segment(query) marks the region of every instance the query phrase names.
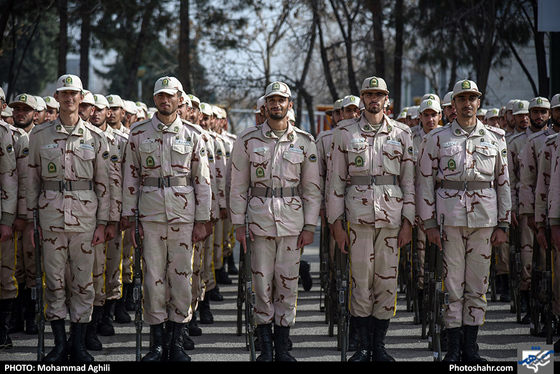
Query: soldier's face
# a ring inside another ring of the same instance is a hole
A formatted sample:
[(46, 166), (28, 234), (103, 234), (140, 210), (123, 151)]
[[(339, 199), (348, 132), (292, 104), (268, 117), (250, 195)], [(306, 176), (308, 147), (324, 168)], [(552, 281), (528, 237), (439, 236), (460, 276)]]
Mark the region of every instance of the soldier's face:
[(27, 105), (18, 103), (16, 104), (12, 104), (13, 120), (15, 126), (19, 128), (25, 128), (31, 125), (37, 116), (37, 112), (32, 108)]
[(102, 108), (94, 107), (92, 113), (90, 117), (90, 121), (94, 126), (99, 127), (101, 126), (106, 122), (108, 109), (106, 108)]
[(550, 116), (550, 112), (548, 109), (542, 108), (534, 108), (530, 110), (530, 118), (531, 124), (539, 129), (544, 127), (545, 123), (549, 118)]
[(452, 105), (448, 105), (444, 107), (443, 110), (445, 116), (450, 122), (454, 121), (457, 117), (457, 113), (455, 107)]
[(522, 114), (515, 114), (513, 115), (518, 131), (522, 131), (526, 130), (530, 123), (529, 116), (529, 114), (524, 113)]
[(336, 124), (342, 120), (343, 120), (343, 114), (341, 109), (337, 109), (333, 111), (333, 117), (335, 124)]
[(377, 91), (368, 91), (362, 94), (362, 101), (364, 105), (365, 110), (373, 114), (377, 114), (384, 110), (387, 98), (389, 97), (385, 93)]
[(47, 122), (55, 120), (58, 116), (58, 112), (55, 108), (47, 107), (46, 113), (45, 116), (45, 122)]
[(110, 124), (116, 124), (123, 121), (122, 120), (124, 111), (123, 108), (117, 107), (113, 107), (108, 110), (107, 117), (107, 122)]
[(560, 107), (556, 107), (551, 110), (552, 118), (553, 121), (556, 126), (560, 126)]
[(441, 114), (431, 109), (425, 109), (421, 114), (421, 121), (423, 126), (424, 132), (428, 133), (429, 132), (438, 126), (439, 122), (441, 118)]
[(464, 93), (458, 95), (453, 98), (452, 103), (455, 107), (457, 114), (457, 116), (461, 116), (463, 118), (471, 118), (476, 115), (477, 112), (480, 105), (480, 100), (478, 95), (472, 94)]
[(266, 104), (267, 112), (270, 118), (274, 120), (280, 120), (286, 117), (288, 112), (292, 107), (292, 103), (289, 98), (278, 95), (274, 95), (266, 98)]
[(358, 107), (353, 105), (351, 105), (344, 107), (342, 110), (342, 115), (343, 119), (348, 119), (357, 118), (360, 116), (360, 112)]
[(81, 103), (79, 106), (78, 114), (79, 114), (81, 118), (85, 121), (89, 121), (89, 119), (93, 110), (93, 105), (91, 104), (85, 103)]
[(171, 95), (165, 92), (161, 92), (153, 96), (156, 107), (160, 113), (167, 116), (172, 114), (176, 112), (179, 106), (183, 99), (179, 92), (175, 94)]
[(78, 112), (80, 103), (81, 103), (84, 97), (81, 91), (63, 90), (64, 91), (59, 91), (55, 93), (55, 99), (59, 102), (60, 106), (60, 112)]

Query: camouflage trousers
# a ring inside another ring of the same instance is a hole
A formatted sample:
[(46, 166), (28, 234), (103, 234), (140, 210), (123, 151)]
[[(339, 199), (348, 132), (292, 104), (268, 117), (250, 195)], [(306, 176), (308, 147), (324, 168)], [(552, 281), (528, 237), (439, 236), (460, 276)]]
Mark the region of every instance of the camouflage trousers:
[(14, 232), (14, 237), (12, 240), (16, 250), (16, 268), (14, 276), (18, 284), (23, 284), (28, 288), (34, 288), (36, 283), (35, 272), (36, 274), (35, 265), (35, 252), (31, 242), (31, 238), (23, 232)]
[(202, 297), (204, 297), (204, 294), (212, 290), (216, 287), (216, 283), (214, 271), (213, 267), (214, 257), (214, 244), (216, 229), (215, 224), (213, 228), (213, 233), (206, 238), (202, 243), (201, 274), (203, 285), (202, 284), (203, 290)]
[(122, 282), (121, 278), (122, 268), (122, 235), (117, 234), (122, 233), (117, 227), (117, 233), (115, 238), (105, 243), (95, 246), (95, 255), (93, 275), (95, 293), (94, 306), (103, 306), (106, 300), (119, 299), (122, 293)]
[[(58, 232), (42, 230), (43, 261), (45, 281), (45, 319), (49, 321), (67, 318), (67, 307), (70, 312), (70, 321), (76, 323), (86, 323), (90, 321), (94, 297), (94, 291), (92, 274), (94, 261), (94, 249), (91, 244), (93, 237), (93, 232)], [(69, 292), (67, 292), (66, 286), (68, 286)]]
[(532, 264), (533, 246), (534, 234), (532, 230), (528, 225), (528, 215), (524, 215), (520, 217), (519, 225), (520, 235), (520, 244), (521, 274), (520, 291), (529, 291), (531, 286), (531, 272)]
[(470, 325), (479, 326), (483, 324), (487, 307), (487, 302), (485, 295), (487, 291), (491, 253), (491, 246), (490, 239), (494, 228), (475, 228), (444, 226), (443, 230), (448, 240), (443, 242), (443, 280), (444, 290), (449, 293), (449, 304), (444, 313), (444, 321), (447, 328), (461, 327), (463, 325)]
[(399, 228), (375, 228), (370, 225), (356, 224), (350, 224), (349, 229), (352, 289), (351, 288), (350, 311), (353, 316), (360, 317), (366, 317), (373, 316), (378, 319), (387, 320), (394, 316), (396, 309), (396, 302), (398, 281), (399, 249), (397, 243)]
[(223, 265), (224, 246), (225, 234), (224, 230), (225, 228), (223, 219), (218, 219), (214, 227), (213, 252), (213, 259), (214, 269), (218, 270), (222, 269)]
[(198, 306), (198, 302), (203, 301), (205, 294), (205, 290), (204, 283), (202, 279), (202, 263), (204, 247), (203, 242), (199, 242), (194, 245), (193, 264), (192, 287), (192, 310), (196, 310)]
[(291, 326), (295, 325), (297, 296), (301, 250), (297, 248), (298, 236), (273, 237), (255, 236), (250, 245), (252, 268), (252, 278), (256, 299), (254, 308), (256, 325), (272, 323), (281, 326)]
[(192, 259), (193, 255), (192, 234), (193, 224), (177, 224), (153, 222), (142, 222), (144, 234), (142, 253), (143, 278), (144, 318), (148, 325), (157, 325), (168, 320), (177, 323), (185, 323), (191, 320), (192, 314), (191, 304), (192, 300), (191, 282), (193, 269)]
[(418, 227), (417, 230), (417, 258), (419, 263), (418, 274), (418, 285), (421, 290), (424, 286), (425, 261), (426, 247), (426, 239), (427, 241), (426, 232), (422, 228)]

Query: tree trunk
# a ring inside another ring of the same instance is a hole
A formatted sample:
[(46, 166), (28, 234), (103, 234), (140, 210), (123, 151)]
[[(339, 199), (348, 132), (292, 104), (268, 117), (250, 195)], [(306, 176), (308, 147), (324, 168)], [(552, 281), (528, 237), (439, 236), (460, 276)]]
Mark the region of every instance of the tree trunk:
[(393, 80), (394, 84), (392, 96), (393, 98), (393, 111), (395, 120), (401, 111), (402, 81), (402, 68), (403, 42), (404, 14), (403, 16), (404, 8), (403, 0), (395, 0), (395, 39), (394, 66), (394, 76)]
[(59, 40), (58, 50), (59, 54), (58, 59), (58, 77), (59, 77), (67, 73), (67, 64), (68, 42), (68, 0), (59, 0), (58, 5), (60, 22), (59, 23)]
[(91, 34), (92, 30), (91, 25), (91, 16), (92, 12), (90, 8), (89, 0), (83, 0), (81, 8), (81, 24), (80, 47), (80, 77), (82, 81), (84, 88), (89, 88), (89, 73), (90, 67), (89, 58), (89, 54), (91, 42)]
[(190, 23), (189, 0), (180, 0), (180, 14), (179, 49), (178, 78), (182, 83), (186, 92), (195, 94), (192, 83), (191, 64), (190, 28)]

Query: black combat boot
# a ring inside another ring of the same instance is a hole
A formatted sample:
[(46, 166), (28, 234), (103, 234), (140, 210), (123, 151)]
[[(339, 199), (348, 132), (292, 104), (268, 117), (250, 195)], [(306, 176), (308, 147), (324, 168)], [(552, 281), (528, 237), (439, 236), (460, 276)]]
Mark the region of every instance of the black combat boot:
[(369, 362), (371, 358), (370, 337), (371, 337), (370, 324), (371, 321), (369, 317), (354, 317), (357, 335), (358, 343), (358, 347), (353, 355), (347, 360), (350, 362)]
[(464, 341), (464, 346), (461, 358), (462, 362), (486, 362), (487, 360), (479, 356), (478, 351), (477, 342), (478, 326), (463, 325)]
[(54, 337), (54, 341), (55, 345), (51, 351), (45, 356), (44, 361), (47, 362), (66, 362), (68, 359), (68, 345), (66, 337), (65, 324), (65, 320), (59, 319), (50, 322), (52, 330)]
[(459, 362), (461, 355), (461, 328), (457, 327), (458, 328), (452, 328), (446, 329), (447, 339), (448, 343), (447, 352), (443, 360), (443, 361), (448, 362)]
[[(275, 325), (274, 330), (274, 342), (275, 362), (295, 362), (296, 360), (289, 352), (289, 335), (290, 327), (284, 326)], [(261, 351), (262, 349), (262, 341), (261, 343)]]
[(85, 336), (85, 345), (88, 350), (97, 351), (102, 351), (102, 344), (97, 335), (97, 328), (102, 311), (103, 307), (101, 306), (94, 306), (93, 309), (91, 321), (87, 325)]
[(113, 322), (114, 312), (115, 308), (116, 300), (106, 300), (102, 310), (102, 313), (99, 320), (98, 330), (98, 334), (102, 336), (111, 336), (115, 335), (115, 332)]
[(381, 320), (374, 317), (372, 317), (372, 329), (371, 334), (372, 338), (371, 343), (371, 353), (372, 361), (376, 362), (391, 362), (395, 361), (393, 357), (388, 354), (385, 349), (385, 339), (388, 329), (390, 321), (389, 319), (385, 320)]
[(261, 362), (273, 362), (273, 341), (272, 324), (266, 324), (258, 325), (256, 329), (257, 334), (259, 342), (261, 354), (257, 357), (256, 361)]
[(75, 362), (91, 362), (95, 360), (88, 352), (85, 346), (85, 334), (87, 327), (87, 323), (72, 323), (71, 329), (72, 331), (71, 341), (71, 345), (69, 355), (70, 361)]
[(168, 360), (174, 362), (187, 362), (192, 361), (190, 357), (185, 351), (183, 345), (183, 340), (185, 329), (185, 324), (178, 323), (174, 322), (170, 322), (170, 323), (167, 327), (171, 329), (171, 340), (169, 348), (169, 355)]
[(0, 349), (9, 349), (13, 347), (12, 341), (9, 335), (9, 325), (10, 319), (12, 312), (13, 303), (13, 299), (4, 299), (0, 301)]
[(24, 289), (23, 312), (23, 317), (25, 321), (25, 333), (30, 335), (34, 335), (38, 334), (38, 328), (36, 319), (35, 306), (35, 302), (32, 298), (32, 290), (29, 288)]
[(212, 313), (210, 309), (210, 305), (208, 295), (206, 294), (203, 300), (199, 302), (199, 309), (200, 323), (205, 324), (213, 324), (214, 321)]
[(159, 324), (150, 326), (150, 351), (140, 360), (148, 362), (157, 362), (162, 361), (163, 357), (164, 345), (165, 332), (164, 331), (164, 324), (163, 323)]
[(183, 329), (183, 348), (185, 351), (192, 350), (196, 347), (195, 346), (194, 341), (190, 338), (190, 334), (189, 323), (185, 323)]

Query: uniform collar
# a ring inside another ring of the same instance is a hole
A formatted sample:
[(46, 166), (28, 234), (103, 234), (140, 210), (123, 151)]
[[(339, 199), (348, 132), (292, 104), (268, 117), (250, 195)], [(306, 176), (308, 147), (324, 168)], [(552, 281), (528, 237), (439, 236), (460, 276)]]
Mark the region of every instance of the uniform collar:
[(451, 124), (451, 131), (453, 135), (458, 136), (484, 136), (487, 132), (488, 131), (485, 127), (485, 126), (481, 121), (477, 119), (477, 122), (474, 129), (473, 130), (470, 134), (468, 133), (460, 126), (456, 120), (454, 120)]
[[(359, 120), (359, 126), (362, 132), (375, 132), (376, 130), (366, 119), (364, 115), (362, 114)], [(380, 133), (388, 133), (392, 132), (393, 126), (389, 121), (388, 117), (384, 114), (383, 117), (383, 121), (381, 125), (377, 131)]]
[(77, 136), (83, 136), (85, 132), (85, 123), (80, 116), (77, 123), (74, 127), (71, 133), (69, 134), (66, 129), (65, 127), (61, 122), (59, 118), (57, 118), (54, 122), (55, 131), (65, 134)]
[(157, 117), (155, 114), (153, 117), (152, 115), (152, 124), (155, 130), (161, 132), (165, 132), (178, 133), (183, 125), (181, 118), (177, 115), (174, 121), (168, 125), (163, 124)]
[(261, 125), (261, 131), (265, 138), (274, 139), (278, 139), (281, 141), (293, 141), (295, 137), (295, 132), (293, 127), (290, 122), (288, 122), (288, 126), (285, 132), (280, 139), (277, 136), (274, 132), (270, 127), (267, 120)]

